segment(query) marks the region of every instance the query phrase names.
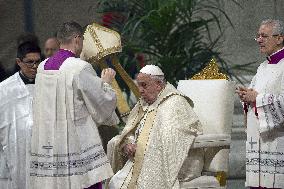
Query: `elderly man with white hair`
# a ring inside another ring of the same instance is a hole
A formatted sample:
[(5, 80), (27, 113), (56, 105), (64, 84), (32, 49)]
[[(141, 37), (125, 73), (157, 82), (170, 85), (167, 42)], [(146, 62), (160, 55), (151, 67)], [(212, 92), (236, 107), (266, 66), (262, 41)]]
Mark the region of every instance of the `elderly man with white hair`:
[(140, 72), (137, 77), (137, 83), (142, 98), (137, 103), (130, 113), (128, 120), (122, 134), (112, 139), (108, 146), (108, 155), (111, 161), (112, 167), (116, 173), (109, 182), (109, 189), (126, 188), (131, 189), (135, 188), (140, 189), (153, 188), (162, 189), (170, 189), (179, 188), (178, 174), (182, 166), (184, 161), (188, 155), (189, 150), (196, 136), (202, 132), (200, 123), (192, 108), (193, 104), (191, 100), (177, 91), (175, 87), (165, 81), (163, 71), (157, 66), (151, 65), (147, 65), (140, 70)]
[(267, 60), (260, 64), (249, 88), (241, 87), (236, 91), (244, 104), (244, 108), (247, 118), (247, 131), (246, 154), (246, 185), (253, 188), (284, 188), (284, 47), (284, 26), (282, 21), (269, 19), (263, 21), (260, 25), (255, 39), (258, 43), (260, 52), (267, 56)]

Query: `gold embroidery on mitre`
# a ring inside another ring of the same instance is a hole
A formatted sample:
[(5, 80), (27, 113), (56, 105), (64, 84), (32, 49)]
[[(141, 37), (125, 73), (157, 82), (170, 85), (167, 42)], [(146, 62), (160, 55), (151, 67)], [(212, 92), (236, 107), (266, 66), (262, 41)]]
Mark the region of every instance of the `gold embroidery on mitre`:
[[(88, 61), (97, 61), (106, 56), (117, 52), (121, 52), (122, 50), (120, 35), (115, 31), (107, 28), (95, 23), (92, 24), (87, 26), (87, 27), (84, 35), (85, 39), (88, 32), (91, 36), (94, 44), (97, 49), (96, 53), (90, 57), (88, 57)], [(100, 34), (100, 36), (98, 36), (98, 31)]]
[[(122, 78), (130, 89), (135, 95), (138, 99), (140, 96), (138, 88), (130, 77), (120, 64), (115, 54), (122, 51), (121, 38), (119, 34), (115, 31), (107, 28), (95, 23), (91, 23), (93, 24), (87, 26), (84, 35), (84, 40), (83, 44), (82, 55), (83, 59), (90, 63), (100, 67), (102, 69), (109, 67), (105, 62), (105, 58), (109, 55), (112, 64), (117, 72)], [(117, 104), (119, 112), (122, 114), (128, 113), (131, 110), (126, 100), (123, 96), (122, 92), (119, 86), (116, 81), (112, 85), (116, 92), (118, 99)]]
[(216, 59), (214, 58), (212, 58), (210, 62), (201, 72), (194, 75), (191, 79), (194, 80), (198, 80), (215, 79), (222, 79), (229, 80), (229, 78), (226, 74), (219, 72), (219, 68), (216, 62)]

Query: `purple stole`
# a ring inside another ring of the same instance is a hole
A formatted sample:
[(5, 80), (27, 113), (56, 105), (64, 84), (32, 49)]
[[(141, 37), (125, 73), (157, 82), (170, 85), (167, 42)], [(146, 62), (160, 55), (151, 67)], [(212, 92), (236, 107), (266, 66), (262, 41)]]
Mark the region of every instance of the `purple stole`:
[(72, 52), (68, 50), (60, 49), (59, 48), (58, 52), (51, 57), (47, 60), (44, 66), (44, 70), (59, 70), (60, 67), (67, 58), (71, 57), (75, 57), (75, 54)]
[[(44, 66), (44, 70), (59, 70), (61, 65), (62, 65), (65, 60), (70, 57), (75, 57), (75, 54), (68, 50), (60, 49), (59, 48), (58, 52), (47, 60)], [(85, 189), (102, 189), (102, 183), (97, 183), (93, 185)]]
[(280, 60), (284, 58), (284, 48), (282, 49), (276, 53), (271, 55), (272, 56), (268, 56), (267, 59), (269, 62), (268, 64), (277, 64)]

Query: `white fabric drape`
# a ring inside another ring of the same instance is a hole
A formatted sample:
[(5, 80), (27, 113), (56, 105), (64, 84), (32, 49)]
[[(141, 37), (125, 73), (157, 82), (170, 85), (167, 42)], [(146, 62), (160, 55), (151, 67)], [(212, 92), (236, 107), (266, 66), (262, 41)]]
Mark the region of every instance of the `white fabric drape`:
[(32, 113), (32, 105), (33, 91), (34, 85), (25, 85), (19, 75), (19, 73), (17, 73), (12, 76), (0, 84), (0, 154), (0, 172), (1, 182), (4, 183), (6, 179), (8, 189), (29, 189), (29, 157), (31, 133), (31, 129), (33, 124)]

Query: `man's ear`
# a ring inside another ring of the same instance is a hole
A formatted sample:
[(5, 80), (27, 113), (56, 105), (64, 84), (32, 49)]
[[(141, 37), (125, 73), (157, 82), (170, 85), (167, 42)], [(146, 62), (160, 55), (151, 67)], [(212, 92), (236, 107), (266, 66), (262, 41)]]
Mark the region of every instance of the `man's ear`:
[(279, 40), (277, 42), (278, 45), (283, 44), (284, 44), (283, 41), (284, 43), (284, 36), (279, 36)]
[(73, 38), (73, 39), (75, 43), (75, 44), (79, 44), (79, 42), (80, 38), (77, 36)]
[(19, 67), (19, 69), (22, 69), (23, 64), (21, 60), (18, 58), (16, 58), (16, 63)]
[(155, 81), (157, 82), (158, 90), (162, 90), (163, 88), (162, 83), (163, 82), (159, 80)]
[(21, 60), (18, 58), (16, 58), (16, 64), (20, 66)]

